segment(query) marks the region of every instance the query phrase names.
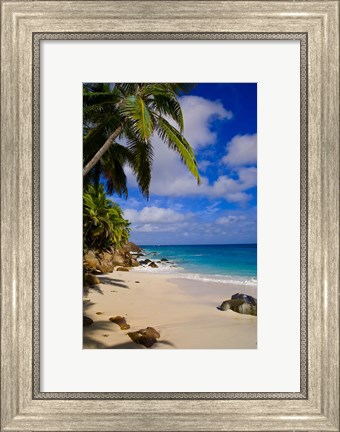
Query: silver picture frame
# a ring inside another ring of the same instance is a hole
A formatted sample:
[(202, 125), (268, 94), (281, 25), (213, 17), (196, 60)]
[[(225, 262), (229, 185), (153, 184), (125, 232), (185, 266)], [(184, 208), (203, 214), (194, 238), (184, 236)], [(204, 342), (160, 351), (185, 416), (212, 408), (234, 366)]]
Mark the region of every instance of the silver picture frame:
[[(339, 431), (339, 81), (339, 1), (174, 1), (124, 1), (116, 0), (94, 1), (12, 1), (2, 1), (1, 60), (1, 430), (46, 431), (50, 430), (95, 431), (217, 430), (244, 431), (300, 430)], [(298, 40), (300, 44), (300, 210), (301, 254), (300, 273), (300, 391), (295, 393), (115, 393), (45, 393), (40, 391), (40, 286), (39, 219), (40, 122), (39, 118), (40, 84), (40, 42), (47, 39), (56, 40), (158, 39), (249, 40)]]

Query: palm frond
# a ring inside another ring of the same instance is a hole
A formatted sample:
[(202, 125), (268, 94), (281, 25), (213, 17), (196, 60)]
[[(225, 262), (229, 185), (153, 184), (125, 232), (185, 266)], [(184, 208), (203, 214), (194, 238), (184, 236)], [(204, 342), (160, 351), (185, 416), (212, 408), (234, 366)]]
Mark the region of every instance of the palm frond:
[(189, 170), (194, 176), (197, 180), (197, 183), (200, 184), (200, 178), (198, 170), (197, 163), (193, 149), (187, 141), (179, 131), (171, 125), (168, 121), (163, 118), (159, 117), (157, 125), (157, 132), (160, 138), (172, 149), (178, 152), (182, 160)]
[(196, 84), (194, 83), (168, 83), (169, 86), (177, 95), (186, 94), (190, 92), (195, 88)]
[(89, 128), (85, 130), (86, 134), (83, 139), (83, 160), (84, 166), (101, 147), (112, 133), (114, 131), (118, 128), (122, 119), (108, 115), (97, 125)]
[[(190, 91), (196, 85), (185, 83), (83, 83), (83, 158), (85, 167), (96, 166), (84, 177), (84, 184), (98, 184), (104, 181), (106, 190), (110, 193), (114, 192), (127, 197), (127, 183), (124, 168), (128, 165), (132, 167), (142, 194), (148, 198), (151, 178), (151, 170), (153, 157), (152, 136), (155, 129), (163, 141), (180, 155), (181, 159), (195, 177), (199, 184), (200, 180), (194, 153), (183, 135), (183, 114), (177, 97)], [(128, 141), (128, 148), (122, 149), (117, 146), (117, 142), (121, 137)], [(176, 128), (169, 123), (169, 119), (176, 123)], [(114, 135), (115, 131), (119, 131), (119, 135)]]
[(115, 192), (119, 195), (127, 198), (128, 194), (127, 183), (127, 178), (124, 170), (124, 166), (128, 165), (133, 166), (133, 155), (129, 149), (115, 142), (105, 155), (100, 162), (102, 170), (102, 173), (106, 181), (106, 190), (110, 196)]
[(120, 108), (121, 112), (129, 124), (130, 128), (134, 131), (135, 135), (141, 140), (148, 141), (153, 133), (153, 125), (151, 116), (149, 110), (144, 101), (140, 96), (131, 95), (124, 99)]
[(140, 190), (143, 196), (148, 199), (149, 197), (149, 191), (151, 179), (151, 172), (153, 160), (153, 149), (150, 141), (141, 141), (137, 139), (130, 135), (128, 142), (128, 147), (131, 152), (132, 156), (132, 168), (136, 177), (137, 182)]
[(153, 105), (156, 111), (162, 115), (165, 115), (171, 118), (176, 122), (179, 127), (181, 132), (183, 131), (184, 127), (184, 123), (182, 111), (181, 107), (177, 99), (173, 97), (169, 97), (162, 95), (155, 95)]
[(142, 87), (141, 92), (142, 97), (146, 99), (152, 108), (159, 114), (167, 116), (173, 119), (177, 124), (182, 132), (184, 128), (183, 116), (181, 108), (177, 96), (176, 88), (174, 84), (162, 83), (157, 83), (155, 84), (146, 84)]

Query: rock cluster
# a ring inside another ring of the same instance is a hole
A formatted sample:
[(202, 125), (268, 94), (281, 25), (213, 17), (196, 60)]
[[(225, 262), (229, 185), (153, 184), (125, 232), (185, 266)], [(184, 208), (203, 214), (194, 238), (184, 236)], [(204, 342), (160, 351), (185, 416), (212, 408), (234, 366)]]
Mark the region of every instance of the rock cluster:
[[(85, 251), (83, 259), (84, 273), (89, 275), (90, 273), (101, 274), (110, 273), (114, 271), (115, 267), (119, 266), (123, 268), (140, 266), (136, 258), (143, 251), (138, 246), (131, 242), (128, 242), (124, 247), (119, 250), (113, 249), (99, 252), (92, 250)], [(89, 284), (96, 283), (88, 281)]]
[(237, 313), (246, 314), (257, 316), (257, 299), (249, 295), (237, 293), (237, 294), (232, 295), (231, 299), (226, 300), (222, 302), (221, 306), (218, 307), (219, 310), (225, 311), (230, 309)]

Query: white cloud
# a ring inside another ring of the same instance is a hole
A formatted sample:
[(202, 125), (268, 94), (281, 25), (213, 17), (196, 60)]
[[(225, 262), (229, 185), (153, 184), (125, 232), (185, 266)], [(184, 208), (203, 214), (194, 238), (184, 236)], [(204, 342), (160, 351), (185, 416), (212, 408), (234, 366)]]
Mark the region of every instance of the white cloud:
[(140, 244), (156, 244), (160, 243), (167, 244), (187, 244), (220, 243), (256, 242), (256, 209), (251, 208), (244, 213), (227, 212), (222, 216), (216, 218), (209, 221), (202, 219), (198, 213), (189, 221), (167, 224), (141, 224), (143, 225), (134, 224), (132, 230), (133, 236), (133, 240)]
[[(220, 199), (224, 199), (230, 202), (236, 202), (243, 203), (252, 198), (246, 191), (257, 185), (257, 167), (240, 167), (235, 171), (236, 177), (234, 178), (227, 175), (220, 175), (215, 182), (209, 184), (209, 180), (206, 176), (201, 176), (201, 184), (197, 186), (197, 182), (176, 157), (177, 155), (166, 149), (158, 153), (159, 157), (155, 162), (153, 170), (153, 175), (150, 189), (152, 195), (175, 197), (188, 196), (199, 196)], [(130, 185), (135, 185), (135, 180), (129, 176), (130, 180)], [(162, 158), (168, 153), (168, 158)]]
[(237, 170), (238, 176), (240, 181), (246, 189), (254, 187), (257, 183), (257, 168), (255, 167), (242, 167)]
[(138, 225), (133, 228), (134, 232), (145, 233), (164, 233), (168, 232), (171, 233), (175, 233), (179, 230), (180, 226), (175, 224), (170, 225), (158, 224), (146, 224), (142, 225)]
[(237, 177), (235, 178), (225, 175), (219, 176), (215, 182), (210, 185), (207, 177), (201, 177), (201, 185), (198, 186), (195, 180), (189, 174), (185, 173), (181, 175), (175, 175), (173, 179), (168, 179), (165, 172), (164, 177), (168, 181), (160, 181), (153, 185), (152, 193), (165, 196), (204, 196), (210, 198), (223, 198), (228, 201), (233, 202), (247, 202), (252, 197), (245, 192), (251, 188), (256, 186), (257, 180), (257, 171), (256, 167), (241, 167), (237, 172)]
[(208, 160), (202, 160), (198, 163), (199, 171), (201, 171), (205, 172), (208, 167), (212, 165), (212, 162)]
[[(200, 187), (181, 161), (178, 154), (168, 148), (156, 135), (153, 139), (154, 157), (150, 189), (151, 195), (167, 196), (171, 197), (178, 196), (202, 196), (212, 198), (221, 198), (230, 202), (241, 203), (247, 202), (252, 197), (245, 192), (256, 185), (256, 167), (239, 167), (235, 172), (235, 178), (227, 175), (220, 175), (215, 182), (209, 184), (209, 179), (205, 176), (201, 176), (201, 183)], [(231, 112), (227, 111), (219, 101), (215, 102), (196, 96), (185, 96), (180, 99), (185, 121), (185, 129), (184, 133), (189, 142), (195, 147), (201, 147), (215, 144), (216, 135), (210, 130), (210, 122), (212, 118), (225, 119), (231, 118)], [(127, 168), (126, 172), (129, 180), (129, 187), (136, 187), (136, 181), (131, 170)], [(203, 162), (203, 166), (208, 165), (210, 161)]]
[(231, 166), (238, 166), (243, 165), (256, 164), (257, 158), (257, 135), (256, 134), (252, 135), (238, 135), (232, 138), (232, 139), (227, 145), (227, 153), (222, 160), (226, 165)]
[(232, 112), (225, 109), (220, 101), (211, 101), (199, 96), (184, 96), (180, 98), (180, 102), (184, 119), (184, 135), (193, 148), (205, 146), (213, 144), (216, 142), (216, 134), (210, 130), (210, 122), (215, 119), (224, 120), (230, 120), (232, 117)]
[[(238, 202), (247, 201), (250, 197), (244, 192), (256, 185), (256, 168), (242, 168), (238, 174), (238, 178), (235, 179), (225, 175), (220, 176), (214, 183), (212, 186), (208, 187), (208, 193), (214, 197), (223, 197), (229, 201), (234, 202)], [(247, 171), (251, 170), (251, 172)]]
[(228, 216), (223, 216), (217, 219), (216, 222), (218, 224), (224, 225), (228, 225), (233, 224), (239, 221), (245, 220), (245, 218), (244, 216), (240, 216), (230, 215)]
[(166, 224), (171, 223), (176, 223), (184, 221), (190, 217), (189, 213), (184, 214), (180, 213), (168, 208), (161, 208), (152, 206), (150, 207), (145, 207), (140, 211), (133, 209), (128, 208), (124, 210), (124, 215), (130, 222), (135, 223), (149, 224), (154, 223)]
[(132, 224), (132, 232), (137, 233), (175, 233), (182, 230), (189, 224), (193, 214), (189, 212), (182, 212), (174, 211), (173, 209), (153, 206), (145, 206), (141, 211), (131, 208), (124, 209), (124, 215)]

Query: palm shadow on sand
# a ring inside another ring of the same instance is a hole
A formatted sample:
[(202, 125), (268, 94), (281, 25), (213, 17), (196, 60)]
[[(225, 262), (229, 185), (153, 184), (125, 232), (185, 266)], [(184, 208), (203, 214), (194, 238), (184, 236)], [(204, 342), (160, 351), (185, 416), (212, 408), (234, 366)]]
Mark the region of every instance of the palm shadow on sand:
[[(118, 279), (113, 279), (106, 277), (98, 277), (98, 280), (99, 278), (101, 284), (108, 285), (119, 288), (130, 289), (122, 280)], [(85, 297), (90, 293), (104, 294), (104, 292), (102, 288), (98, 285), (87, 285), (83, 287), (83, 294)]]
[(84, 296), (86, 296), (90, 293), (93, 292), (91, 293), (105, 294), (99, 285), (91, 285), (89, 286), (87, 285), (83, 287), (83, 292)]
[(101, 284), (109, 285), (122, 288), (129, 289), (130, 289), (124, 282), (123, 280), (119, 279), (113, 279), (111, 278), (98, 276), (98, 280), (99, 279)]
[(87, 310), (92, 306), (96, 303), (91, 302), (93, 301), (87, 300), (83, 300), (83, 315), (85, 315)]

